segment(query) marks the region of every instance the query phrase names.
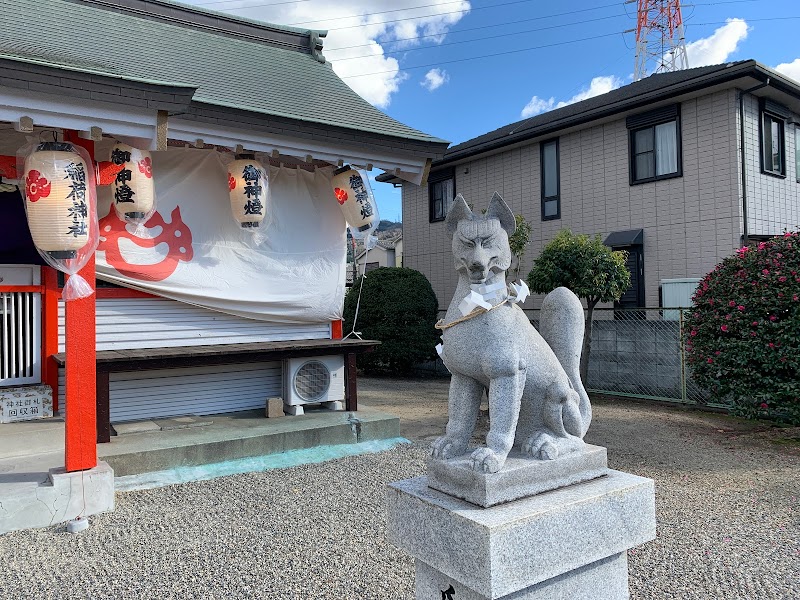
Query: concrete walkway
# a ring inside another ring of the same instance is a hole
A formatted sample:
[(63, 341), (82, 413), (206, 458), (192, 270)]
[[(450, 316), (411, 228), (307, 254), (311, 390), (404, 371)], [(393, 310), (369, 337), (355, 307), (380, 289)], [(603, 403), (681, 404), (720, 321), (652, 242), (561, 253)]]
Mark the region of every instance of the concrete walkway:
[[(75, 474), (63, 474), (65, 425), (62, 417), (0, 425), (0, 533), (30, 527), (40, 527), (112, 509), (114, 504), (113, 477), (130, 476), (185, 467), (194, 467), (318, 447), (365, 444), (399, 437), (399, 418), (365, 407), (356, 412), (307, 409), (304, 416), (265, 419), (263, 411), (249, 411), (204, 417), (151, 421), (120, 426), (118, 430), (130, 432), (112, 437), (111, 443), (97, 445), (99, 465), (96, 470)], [(85, 502), (88, 488), (89, 504)]]

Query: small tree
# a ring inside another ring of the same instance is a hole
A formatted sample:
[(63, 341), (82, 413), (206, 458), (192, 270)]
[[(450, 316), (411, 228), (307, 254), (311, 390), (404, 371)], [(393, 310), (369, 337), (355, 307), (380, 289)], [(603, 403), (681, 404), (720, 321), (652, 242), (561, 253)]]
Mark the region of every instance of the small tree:
[(749, 418), (765, 417), (800, 425), (800, 283), (800, 232), (793, 232), (739, 250), (736, 254), (725, 259), (702, 279), (693, 297), (693, 307), (687, 317), (685, 332), (688, 358), (694, 379), (713, 393), (717, 400), (730, 403), (732, 412)]
[(593, 311), (598, 302), (606, 302), (619, 299), (631, 284), (630, 273), (626, 267), (627, 251), (613, 251), (603, 244), (599, 235), (593, 237), (583, 234), (574, 234), (569, 230), (562, 230), (544, 248), (527, 278), (530, 289), (537, 293), (548, 293), (558, 287), (567, 287), (579, 297), (585, 299), (587, 308), (586, 321), (580, 367), (580, 375), (585, 385), (588, 372), (588, 363), (591, 341)]
[[(383, 267), (371, 271), (365, 276), (356, 326), (364, 338), (382, 341), (374, 352), (362, 354), (359, 360), (360, 366), (367, 371), (400, 374), (408, 373), (417, 363), (436, 358), (435, 347), (440, 337), (434, 326), (438, 315), (438, 300), (429, 282), (422, 273), (412, 269), (396, 267), (388, 268)], [(344, 305), (344, 316), (346, 332), (352, 330), (361, 284), (360, 277), (347, 294)]]
[(515, 215), (516, 227), (515, 231), (509, 238), (510, 249), (513, 256), (516, 260), (516, 264), (514, 268), (515, 273), (514, 280), (518, 278), (522, 263), (522, 259), (524, 255), (526, 247), (529, 245), (532, 228), (522, 215)]

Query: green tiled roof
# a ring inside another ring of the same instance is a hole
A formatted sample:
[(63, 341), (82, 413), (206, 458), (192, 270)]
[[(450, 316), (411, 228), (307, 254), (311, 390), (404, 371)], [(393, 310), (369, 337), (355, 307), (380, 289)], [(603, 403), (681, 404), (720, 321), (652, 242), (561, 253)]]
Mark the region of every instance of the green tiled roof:
[[(0, 55), (100, 74), (156, 82), (163, 81), (197, 87), (194, 101), (276, 116), (426, 142), (442, 141), (398, 122), (366, 102), (344, 83), (327, 64), (320, 63), (311, 54), (279, 47), (247, 37), (135, 13), (122, 6), (70, 0), (0, 0)], [(214, 15), (213, 11), (195, 11), (204, 15)], [(235, 19), (245, 24), (253, 24), (251, 20)], [(296, 28), (277, 28), (297, 32)]]

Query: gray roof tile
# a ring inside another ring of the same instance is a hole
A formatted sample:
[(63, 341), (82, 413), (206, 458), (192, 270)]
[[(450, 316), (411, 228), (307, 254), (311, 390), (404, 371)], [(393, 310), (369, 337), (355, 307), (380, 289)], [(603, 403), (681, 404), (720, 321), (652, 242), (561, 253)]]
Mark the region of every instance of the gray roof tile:
[[(13, 0), (0, 2), (0, 53), (8, 58), (32, 60), (58, 67), (112, 76), (198, 87), (194, 101), (209, 104), (425, 142), (442, 143), (438, 139), (398, 122), (363, 100), (334, 73), (329, 64), (322, 64), (309, 53), (236, 34), (237, 25), (259, 26), (256, 22), (190, 7), (200, 20), (216, 16), (215, 27), (204, 28), (169, 16), (178, 6), (187, 15), (185, 6), (158, 0), (149, 2), (163, 14), (159, 17), (132, 10), (132, 0)], [(274, 32), (303, 32), (294, 28), (262, 25)], [(226, 27), (229, 33), (221, 32), (219, 27)]]

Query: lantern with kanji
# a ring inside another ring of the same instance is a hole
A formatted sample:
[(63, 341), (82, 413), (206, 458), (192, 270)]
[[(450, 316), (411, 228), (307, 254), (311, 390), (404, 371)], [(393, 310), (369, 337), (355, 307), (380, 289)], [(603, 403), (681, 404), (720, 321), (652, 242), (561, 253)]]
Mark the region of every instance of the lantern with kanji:
[(155, 202), (155, 189), (152, 174), (152, 159), (149, 151), (137, 149), (122, 143), (116, 143), (111, 150), (111, 162), (122, 168), (117, 172), (114, 184), (114, 206), (117, 213), (123, 220), (140, 223), (145, 221), (153, 213)]
[(242, 228), (259, 228), (265, 217), (269, 188), (268, 175), (261, 163), (252, 158), (239, 158), (228, 165), (228, 184), (231, 207), (234, 218), (239, 222)]
[(34, 244), (42, 252), (57, 260), (74, 259), (79, 251), (90, 241), (91, 195), (94, 191), (88, 187), (94, 182), (86, 162), (69, 143), (48, 142), (39, 144), (34, 152), (25, 158), (22, 178), (28, 223)]
[(349, 166), (345, 166), (334, 171), (331, 183), (334, 195), (351, 230), (355, 232), (368, 232), (377, 222), (377, 212), (375, 202), (370, 188), (367, 181), (354, 169)]

